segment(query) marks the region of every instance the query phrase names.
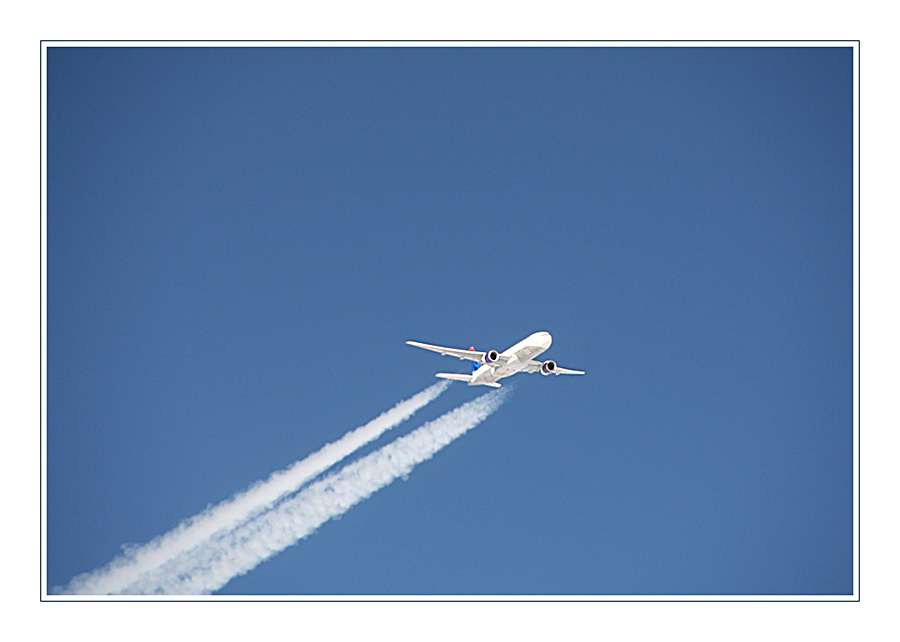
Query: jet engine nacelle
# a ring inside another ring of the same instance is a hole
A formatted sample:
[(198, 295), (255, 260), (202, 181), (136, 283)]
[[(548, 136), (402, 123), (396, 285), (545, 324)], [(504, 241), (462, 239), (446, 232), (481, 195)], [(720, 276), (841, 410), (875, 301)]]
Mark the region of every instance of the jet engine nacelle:
[(485, 364), (491, 364), (496, 363), (499, 359), (499, 353), (495, 350), (489, 350), (485, 353), (484, 360)]
[(556, 369), (556, 365), (554, 361), (548, 360), (542, 364), (541, 369), (541, 374), (546, 376), (547, 375), (553, 374)]

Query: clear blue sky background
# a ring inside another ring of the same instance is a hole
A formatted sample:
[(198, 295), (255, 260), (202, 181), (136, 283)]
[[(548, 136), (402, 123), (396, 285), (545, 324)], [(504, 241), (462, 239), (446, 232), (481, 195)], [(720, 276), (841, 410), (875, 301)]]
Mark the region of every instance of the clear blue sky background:
[[(47, 69), (47, 338), (47, 582), (52, 587), (109, 562), (125, 543), (142, 543), (336, 438), (432, 383), (435, 371), (466, 371), (466, 363), (404, 346), (405, 339), (500, 351), (535, 330), (550, 331), (555, 341), (545, 357), (589, 373), (583, 377), (516, 376), (514, 395), (495, 415), (413, 472), (223, 589), (221, 593), (363, 594), (850, 594), (853, 590), (853, 315), (852, 50), (848, 48), (491, 48), (381, 49), (50, 48)], [(455, 383), (437, 402), (377, 443), (376, 447), (484, 391)]]

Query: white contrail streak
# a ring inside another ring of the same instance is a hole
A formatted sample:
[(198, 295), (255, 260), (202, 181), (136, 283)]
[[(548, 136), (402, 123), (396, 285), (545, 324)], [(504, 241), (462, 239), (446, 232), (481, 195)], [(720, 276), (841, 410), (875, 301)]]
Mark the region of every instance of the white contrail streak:
[(466, 403), (336, 472), (310, 485), (272, 509), (227, 532), (222, 532), (126, 588), (125, 593), (152, 594), (203, 594), (218, 590), (233, 578), (251, 570), (265, 560), (312, 533), (325, 522), (341, 515), (353, 506), (399, 477), (407, 475), (418, 464), (430, 458), (442, 448), (487, 418), (502, 404), (509, 389), (503, 388), (486, 394)]
[(130, 549), (104, 567), (75, 577), (61, 592), (83, 594), (103, 594), (118, 593), (139, 580), (144, 574), (152, 572), (168, 561), (196, 547), (223, 529), (230, 529), (270, 508), (281, 499), (357, 450), (407, 419), (442, 393), (449, 385), (450, 381), (441, 381), (393, 407), (368, 423), (354, 430), (287, 468), (273, 473), (264, 481), (258, 482), (244, 491), (184, 521), (171, 531), (142, 546)]

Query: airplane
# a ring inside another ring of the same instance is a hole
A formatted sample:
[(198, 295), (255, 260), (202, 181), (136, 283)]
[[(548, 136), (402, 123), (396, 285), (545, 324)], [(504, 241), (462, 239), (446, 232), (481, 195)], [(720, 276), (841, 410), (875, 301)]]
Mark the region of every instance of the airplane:
[(554, 374), (583, 375), (584, 371), (572, 370), (559, 367), (552, 359), (544, 362), (535, 361), (534, 358), (549, 348), (553, 339), (548, 332), (535, 332), (500, 354), (496, 350), (476, 351), (473, 346), (466, 350), (432, 345), (409, 340), (406, 344), (466, 360), (473, 360), (473, 370), (471, 374), (436, 373), (436, 377), (467, 382), (469, 386), (482, 385), (494, 387), (502, 387), (497, 381), (523, 371), (529, 373), (540, 372), (544, 375)]

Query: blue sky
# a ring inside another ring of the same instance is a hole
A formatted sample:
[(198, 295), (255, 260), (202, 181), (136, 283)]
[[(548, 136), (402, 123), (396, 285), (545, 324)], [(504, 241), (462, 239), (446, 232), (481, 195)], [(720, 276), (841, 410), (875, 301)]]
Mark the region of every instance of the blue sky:
[[(432, 383), (435, 371), (465, 371), (466, 364), (404, 346), (405, 339), (500, 351), (537, 329), (554, 334), (548, 358), (589, 373), (584, 377), (517, 376), (513, 396), (495, 415), (414, 471), (219, 592), (225, 594), (850, 594), (853, 589), (853, 313), (852, 50), (848, 48), (285, 48), (50, 48), (47, 66), (47, 584), (54, 587), (110, 561), (126, 543), (142, 543), (343, 434)], [(444, 396), (365, 452), (482, 393), (456, 383)]]

